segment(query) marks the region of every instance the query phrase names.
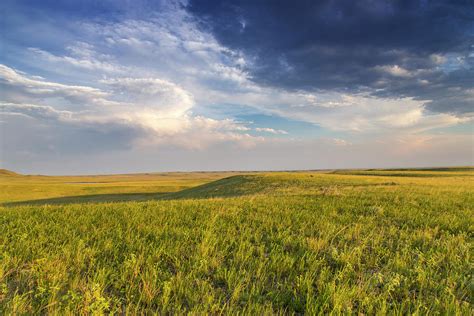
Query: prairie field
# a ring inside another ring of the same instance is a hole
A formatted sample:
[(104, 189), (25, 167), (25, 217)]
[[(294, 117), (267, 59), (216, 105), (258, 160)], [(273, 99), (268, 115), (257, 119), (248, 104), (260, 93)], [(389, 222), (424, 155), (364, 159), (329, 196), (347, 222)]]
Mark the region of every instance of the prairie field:
[(474, 311), (473, 253), (474, 249), (474, 168), (459, 168), (378, 170), (346, 170), (319, 172), (272, 172), (158, 173), (127, 175), (79, 176), (25, 176), (2, 170), (0, 174), (0, 314), (186, 314), (363, 314), (423, 314), (472, 315)]

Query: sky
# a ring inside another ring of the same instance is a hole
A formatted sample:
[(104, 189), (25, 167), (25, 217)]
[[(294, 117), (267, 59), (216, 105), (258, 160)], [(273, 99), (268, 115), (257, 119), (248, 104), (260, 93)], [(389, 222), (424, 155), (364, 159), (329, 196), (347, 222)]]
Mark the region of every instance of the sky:
[(213, 170), (273, 170), (414, 167), (474, 165), (474, 3), (470, 0), (359, 0), (282, 1), (196, 0), (157, 1), (135, 0), (41, 0), (2, 0), (0, 26), (0, 167), (28, 174), (78, 174)]

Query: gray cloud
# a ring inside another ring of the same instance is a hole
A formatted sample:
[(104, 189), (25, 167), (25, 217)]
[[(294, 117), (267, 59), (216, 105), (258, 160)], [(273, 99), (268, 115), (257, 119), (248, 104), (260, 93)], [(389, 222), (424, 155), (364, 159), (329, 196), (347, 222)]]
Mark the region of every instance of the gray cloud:
[[(474, 4), (470, 1), (328, 1), (279, 2), (273, 3), (254, 1), (207, 1), (191, 0), (186, 9), (201, 20), (201, 27), (211, 31), (221, 44), (235, 51), (240, 51), (253, 58), (254, 62), (248, 69), (254, 81), (260, 84), (295, 90), (319, 91), (328, 90), (347, 92), (366, 92), (391, 98), (408, 97), (428, 101), (427, 106), (432, 111), (460, 114), (473, 111), (467, 107), (472, 99), (462, 91), (474, 88)], [(461, 89), (455, 96), (452, 91), (457, 88)]]

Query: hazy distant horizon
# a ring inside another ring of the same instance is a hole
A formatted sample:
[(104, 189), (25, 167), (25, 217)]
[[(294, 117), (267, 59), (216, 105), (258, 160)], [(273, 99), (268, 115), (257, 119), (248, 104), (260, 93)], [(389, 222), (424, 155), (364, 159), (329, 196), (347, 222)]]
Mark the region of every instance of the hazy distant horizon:
[(250, 173), (283, 172), (321, 172), (321, 173), (334, 171), (355, 170), (421, 170), (438, 169), (474, 168), (474, 165), (454, 165), (452, 166), (429, 166), (407, 167), (397, 167), (375, 168), (368, 167), (352, 168), (341, 168), (319, 169), (269, 169), (253, 170), (249, 169), (245, 170), (192, 170), (174, 170), (152, 171), (119, 172), (107, 173), (90, 173), (86, 172), (73, 174), (57, 173), (24, 173), (13, 170), (0, 168), (2, 170), (10, 171), (20, 175), (35, 176), (103, 176), (124, 175), (147, 174), (174, 173)]

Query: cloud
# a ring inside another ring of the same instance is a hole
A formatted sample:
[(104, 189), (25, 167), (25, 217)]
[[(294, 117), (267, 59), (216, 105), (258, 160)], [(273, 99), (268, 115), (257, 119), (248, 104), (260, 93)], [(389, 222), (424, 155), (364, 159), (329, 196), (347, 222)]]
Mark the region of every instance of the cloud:
[(127, 100), (134, 103), (138, 106), (145, 107), (150, 110), (157, 111), (169, 117), (175, 117), (183, 115), (194, 106), (194, 100), (192, 95), (181, 87), (169, 81), (158, 78), (114, 78), (101, 80), (100, 82), (112, 87), (115, 92), (124, 95)]
[(28, 97), (33, 99), (46, 97), (50, 98), (59, 97), (75, 103), (78, 102), (88, 102), (108, 96), (108, 94), (96, 88), (86, 86), (68, 85), (47, 81), (42, 78), (29, 76), (5, 65), (0, 64), (0, 86), (4, 92), (3, 98), (7, 100), (16, 100), (18, 95), (23, 98)]
[(375, 69), (389, 74), (393, 76), (398, 77), (406, 78), (414, 76), (414, 73), (397, 65), (387, 66), (389, 65), (386, 65), (382, 66), (376, 66)]
[(185, 147), (177, 147), (170, 144), (157, 147), (146, 147), (138, 149), (123, 148), (109, 149), (91, 156), (91, 150), (76, 151), (73, 155), (57, 154), (51, 148), (40, 155), (26, 151), (34, 148), (33, 144), (18, 143), (15, 147), (8, 146), (4, 156), (4, 167), (28, 173), (48, 170), (50, 174), (141, 172), (179, 170), (285, 170), (309, 169), (413, 167), (469, 165), (473, 159), (471, 153), (472, 135), (409, 135), (364, 139), (344, 146), (329, 138), (325, 139), (293, 140), (282, 139), (266, 141), (250, 147), (233, 146), (230, 142), (223, 142), (202, 150), (190, 150)]
[(90, 44), (80, 42), (72, 46), (68, 47), (68, 49), (72, 54), (72, 56), (58, 56), (38, 48), (31, 47), (27, 50), (37, 57), (48, 62), (52, 65), (68, 65), (88, 71), (100, 71), (106, 73), (115, 73), (122, 74), (127, 72), (127, 68), (116, 64), (110, 56), (105, 55), (97, 56), (98, 55), (92, 48)]
[(426, 108), (425, 102), (416, 100), (412, 98), (388, 98), (374, 97), (369, 94), (312, 93), (278, 93), (270, 90), (266, 92), (271, 96), (269, 103), (260, 96), (254, 96), (264, 107), (268, 112), (292, 119), (313, 123), (329, 130), (361, 133), (368, 135), (376, 133), (390, 133), (395, 131), (399, 133), (418, 133), (437, 128), (442, 128), (472, 121), (472, 116), (459, 117), (453, 114), (432, 112)]
[[(218, 34), (210, 34), (199, 28), (198, 20), (181, 8), (172, 7), (150, 16), (146, 20), (128, 19), (105, 23), (81, 23), (88, 37), (95, 40), (96, 46), (77, 41), (68, 49), (74, 56), (95, 60), (104, 59), (115, 52), (116, 58), (108, 58), (111, 68), (119, 68), (118, 64), (126, 65), (132, 77), (123, 77), (111, 75), (104, 79), (97, 79), (104, 89), (113, 93), (113, 97), (96, 99), (95, 104), (107, 105), (117, 101), (142, 110), (139, 114), (128, 114), (123, 116), (140, 116), (146, 122), (158, 122), (152, 125), (168, 126), (157, 118), (157, 111), (161, 111), (160, 116), (178, 117), (183, 116), (194, 107), (221, 104), (237, 104), (251, 106), (265, 113), (273, 113), (284, 117), (310, 122), (331, 130), (375, 132), (380, 129), (412, 128), (419, 123), (429, 129), (427, 121), (434, 123), (433, 128), (452, 125), (464, 121), (451, 116), (466, 117), (471, 99), (462, 87), (448, 95), (436, 87), (454, 81), (446, 77), (460, 76), (457, 71), (446, 74), (440, 70), (434, 70), (429, 67), (440, 67), (447, 59), (439, 54), (429, 54), (426, 62), (422, 57), (411, 56), (418, 61), (416, 70), (410, 66), (400, 49), (386, 52), (401, 64), (389, 64), (387, 59), (383, 64), (363, 68), (379, 77), (373, 82), (377, 89), (362, 92), (346, 91), (315, 90), (305, 86), (301, 89), (282, 89), (278, 86), (266, 85), (253, 77), (255, 68), (259, 68), (259, 62), (241, 50), (228, 47), (217, 41)], [(326, 47), (328, 55), (340, 53), (336, 48)], [(434, 119), (431, 111), (445, 113)], [(465, 75), (456, 81), (466, 84)], [(452, 108), (449, 112), (445, 104), (450, 104)], [(429, 99), (436, 94), (436, 100)], [(418, 97), (413, 97), (415, 89)]]
[(0, 102), (0, 114), (6, 115), (11, 114), (19, 114), (33, 118), (35, 118), (47, 120), (51, 119), (56, 120), (66, 121), (71, 120), (73, 113), (69, 111), (61, 111), (57, 110), (50, 106), (45, 106), (30, 104), (24, 104), (6, 103)]
[(407, 97), (403, 98), (375, 97), (367, 93), (356, 94), (327, 92), (318, 92), (312, 93), (303, 91), (289, 92), (267, 88), (263, 88), (257, 93), (241, 93), (236, 98), (244, 104), (258, 104), (257, 108), (266, 113), (294, 120), (312, 123), (327, 130), (368, 135), (379, 133), (420, 133), (437, 128), (445, 128), (472, 121), (474, 117), (466, 114), (461, 117), (448, 113), (432, 112), (426, 102)]
[(346, 146), (351, 145), (351, 143), (343, 139), (335, 138), (333, 138), (332, 141), (335, 145), (342, 146)]
[[(463, 116), (468, 110), (465, 105), (472, 101), (463, 93), (453, 96), (449, 89), (456, 87), (474, 86), (474, 8), (470, 2), (462, 1), (384, 1), (315, 1), (270, 5), (264, 2), (234, 1), (210, 1), (190, 0), (186, 9), (201, 21), (202, 29), (209, 29), (221, 45), (240, 52), (253, 62), (250, 67), (245, 68), (251, 79), (259, 84), (287, 90), (328, 91), (356, 94), (363, 92), (390, 98), (411, 98), (428, 102), (428, 107), (433, 111)], [(440, 99), (440, 94), (452, 97)], [(241, 24), (244, 19), (245, 29)]]
[[(123, 78), (105, 79), (100, 82), (113, 89), (108, 93), (98, 89), (84, 86), (71, 86), (37, 79), (2, 65), (0, 68), (3, 82), (8, 90), (13, 88), (26, 95), (28, 99), (38, 99), (43, 102), (59, 97), (65, 98), (74, 104), (68, 106), (63, 104), (62, 107), (68, 107), (75, 110), (61, 110), (49, 105), (25, 103), (1, 102), (0, 106), (3, 114), (19, 114), (42, 121), (48, 121), (53, 130), (57, 124), (75, 126), (77, 133), (81, 133), (81, 129), (88, 130), (113, 130), (121, 134), (120, 130), (132, 132), (133, 138), (126, 138), (136, 146), (172, 144), (193, 149), (202, 149), (219, 142), (231, 142), (245, 147), (254, 145), (259, 142), (263, 141), (263, 137), (257, 137), (242, 133), (249, 129), (243, 124), (229, 119), (217, 120), (200, 116), (194, 116), (191, 111), (194, 105), (194, 100), (192, 94), (176, 84), (159, 78)], [(84, 93), (79, 99), (75, 96), (80, 92)], [(92, 102), (86, 106), (81, 103), (84, 101)], [(108, 99), (114, 96), (114, 100)]]
[(134, 66), (133, 75), (139, 77), (158, 76), (180, 84), (193, 94), (199, 101), (207, 98), (209, 90), (224, 93), (232, 93), (236, 91), (246, 91), (258, 89), (249, 79), (249, 73), (243, 69), (251, 63), (244, 55), (219, 44), (213, 35), (199, 29), (196, 20), (181, 7), (163, 10), (150, 16), (146, 20), (126, 19), (111, 23), (84, 23), (80, 25), (89, 36), (93, 37), (95, 42), (103, 42), (107, 44), (101, 48), (106, 51), (122, 52), (116, 62)]
[[(371, 157), (384, 157), (386, 167), (397, 162), (388, 156), (388, 152), (406, 162), (437, 161), (425, 153), (440, 154), (442, 147), (466, 153), (466, 136), (433, 136), (434, 128), (448, 132), (456, 124), (462, 132), (474, 116), (472, 108), (474, 93), (472, 30), (471, 10), (459, 4), (441, 1), (429, 2), (414, 1), (402, 6), (401, 2), (383, 1), (377, 3), (320, 1), (278, 6), (256, 2), (138, 1), (131, 3), (111, 1), (51, 4), (7, 0), (10, 9), (5, 21), (5, 52), (0, 68), (1, 108), (7, 139), (3, 151), (18, 152), (7, 157), (9, 161), (21, 160), (19, 152), (31, 158), (24, 165), (50, 157), (49, 150), (60, 156), (92, 152), (91, 159), (104, 159), (120, 152), (125, 161), (143, 166), (149, 160), (151, 167), (185, 168), (213, 163), (213, 169), (246, 168), (285, 168), (345, 166), (348, 154), (358, 157), (351, 166), (375, 166), (378, 162)], [(403, 148), (412, 148), (421, 155), (402, 154)], [(252, 115), (273, 119), (252, 123)], [(451, 158), (439, 161), (460, 161), (452, 153)]]
[[(174, 6), (164, 6), (160, 13), (143, 20), (122, 17), (113, 22), (73, 20), (71, 24), (81, 30), (81, 39), (67, 45), (64, 54), (52, 53), (42, 48), (29, 48), (28, 53), (45, 64), (38, 64), (48, 71), (53, 63), (60, 71), (66, 67), (77, 68), (68, 74), (67, 81), (86, 81), (99, 88), (81, 86), (82, 99), (74, 99), (69, 96), (75, 87), (32, 77), (8, 67), (20, 80), (9, 80), (7, 89), (10, 96), (4, 100), (17, 103), (17, 107), (10, 107), (9, 111), (24, 112), (24, 106), (20, 103), (35, 104), (39, 108), (46, 106), (55, 111), (66, 109), (71, 112), (71, 118), (66, 124), (75, 125), (80, 133), (80, 126), (101, 130), (113, 125), (116, 131), (133, 129), (133, 139), (126, 139), (139, 147), (172, 145), (194, 149), (203, 149), (218, 143), (227, 142), (246, 147), (262, 142), (265, 138), (246, 134), (249, 128), (243, 123), (228, 119), (215, 119), (192, 113), (196, 103), (195, 95), (199, 93), (199, 101), (206, 97), (203, 81), (210, 88), (219, 91), (245, 85), (246, 75), (239, 67), (246, 63), (243, 57), (218, 44), (212, 36), (198, 29), (185, 11)], [(40, 87), (55, 87), (53, 92), (36, 89), (33, 94), (29, 86)], [(43, 116), (36, 113), (28, 113), (33, 117), (43, 121)], [(58, 97), (67, 100), (68, 104), (54, 99)], [(99, 73), (104, 73), (105, 77), (100, 77)], [(86, 76), (85, 71), (91, 75)]]
[(288, 133), (287, 131), (278, 129), (268, 128), (255, 128), (255, 131), (260, 132), (262, 132), (274, 134), (280, 134), (287, 135)]

